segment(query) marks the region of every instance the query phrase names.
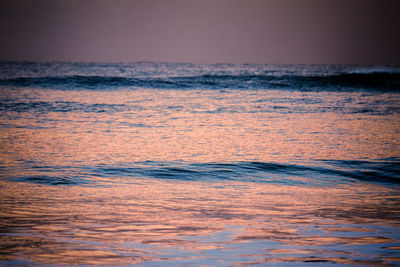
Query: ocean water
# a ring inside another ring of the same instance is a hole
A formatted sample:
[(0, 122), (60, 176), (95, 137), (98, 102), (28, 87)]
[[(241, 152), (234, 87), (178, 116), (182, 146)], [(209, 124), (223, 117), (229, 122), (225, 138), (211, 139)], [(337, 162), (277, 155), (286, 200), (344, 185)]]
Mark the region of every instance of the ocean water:
[(128, 64), (1, 62), (0, 71), (0, 265), (56, 265), (223, 266), (354, 266), (400, 266), (400, 68), (392, 66), (320, 65), (241, 65), (223, 64), (207, 65), (140, 62)]

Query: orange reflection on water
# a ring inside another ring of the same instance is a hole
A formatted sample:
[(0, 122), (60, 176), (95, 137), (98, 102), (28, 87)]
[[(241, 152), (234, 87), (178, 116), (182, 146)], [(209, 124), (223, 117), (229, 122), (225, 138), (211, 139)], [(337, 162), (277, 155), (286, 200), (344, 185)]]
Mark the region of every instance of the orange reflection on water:
[[(71, 112), (14, 113), (10, 112), (9, 116), (1, 116), (0, 123), (4, 125), (14, 125), (0, 131), (1, 148), (0, 152), (1, 158), (13, 162), (20, 160), (30, 161), (39, 159), (50, 164), (75, 164), (80, 161), (89, 164), (111, 164), (125, 162), (185, 160), (191, 162), (221, 162), (254, 160), (268, 162), (292, 162), (298, 159), (323, 159), (344, 160), (348, 159), (400, 157), (400, 120), (398, 114), (379, 116), (357, 113), (313, 112), (304, 113), (280, 112), (280, 110), (297, 110), (296, 98), (300, 99), (317, 97), (330, 99), (326, 105), (332, 105), (344, 98), (340, 94), (318, 93), (299, 93), (280, 91), (257, 91), (253, 92), (229, 91), (222, 93), (194, 91), (145, 90), (92, 92), (88, 91), (70, 91), (66, 92), (37, 90), (34, 95), (40, 100), (70, 103), (64, 105), (79, 106)], [(295, 99), (276, 108), (276, 101), (281, 99)], [(354, 92), (354, 98), (363, 96)], [(102, 113), (102, 105), (106, 105)]]
[[(345, 247), (379, 244), (383, 246), (399, 242), (390, 235), (373, 229), (374, 225), (397, 226), (400, 202), (397, 192), (386, 187), (365, 184), (356, 188), (349, 186), (338, 188), (316, 188), (232, 182), (217, 183), (150, 180), (137, 180), (129, 184), (121, 182), (108, 187), (48, 186), (23, 183), (1, 182), (1, 231), (6, 234), (1, 237), (1, 260), (24, 258), (36, 263), (93, 264), (129, 264), (141, 262), (167, 260), (179, 262), (180, 258), (169, 255), (167, 248), (176, 252), (171, 255), (183, 253), (182, 259), (200, 259), (213, 249), (223, 256), (234, 247), (238, 250), (238, 256), (242, 253), (239, 248), (249, 246), (256, 240), (265, 240), (265, 252), (258, 251), (253, 258), (263, 257), (284, 262), (286, 257), (297, 257), (305, 248), (317, 250), (320, 257), (332, 257)], [(354, 254), (342, 256), (342, 260), (352, 262)], [(361, 234), (346, 237), (344, 230)], [(358, 224), (357, 231), (346, 226)], [(358, 257), (366, 257), (363, 251), (358, 251)], [(391, 196), (389, 200), (382, 201), (383, 196)], [(231, 259), (240, 264), (242, 258)], [(338, 246), (336, 250), (332, 250), (332, 246)], [(279, 252), (275, 249), (287, 249)]]
[[(297, 161), (370, 159), (400, 157), (400, 122), (398, 113), (383, 116), (352, 112), (323, 112), (301, 111), (302, 105), (295, 104), (303, 99), (328, 99), (324, 105), (335, 107), (344, 97), (338, 93), (301, 93), (281, 91), (207, 91), (141, 90), (119, 91), (63, 91), (22, 89), (14, 94), (29, 95), (28, 101), (46, 100), (56, 108), (48, 110), (48, 104), (28, 112), (5, 111), (0, 118), (0, 151), (2, 178), (37, 178), (38, 174), (71, 179), (79, 176), (72, 167), (88, 171), (89, 185), (51, 186), (0, 180), (0, 260), (24, 259), (32, 263), (48, 264), (129, 264), (168, 260), (172, 265), (182, 263), (186, 260), (203, 261), (206, 266), (221, 263), (227, 265), (271, 262), (328, 262), (379, 265), (393, 262), (399, 240), (397, 233), (400, 208), (398, 189), (364, 183), (324, 185), (316, 188), (306, 184), (309, 177), (295, 177), (306, 186), (229, 181), (219, 182), (184, 181), (140, 178), (136, 175), (91, 176), (90, 169), (120, 166), (135, 167), (138, 162), (149, 161), (168, 163), (176, 161), (193, 163), (257, 161), (261, 162), (292, 163)], [(367, 251), (356, 251), (363, 245), (376, 245), (377, 256), (370, 258)], [(348, 93), (350, 97), (363, 100), (364, 96), (359, 93)], [(384, 230), (375, 229), (377, 225), (383, 226)]]

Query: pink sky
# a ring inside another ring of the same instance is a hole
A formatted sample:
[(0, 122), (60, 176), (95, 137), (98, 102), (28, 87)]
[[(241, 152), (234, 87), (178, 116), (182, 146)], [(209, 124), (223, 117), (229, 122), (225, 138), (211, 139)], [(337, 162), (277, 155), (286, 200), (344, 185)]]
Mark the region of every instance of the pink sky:
[(400, 1), (394, 0), (206, 0), (145, 0), (139, 1), (117, 0), (0, 0), (0, 60), (80, 61), (103, 61), (112, 62), (157, 61), (206, 63), (226, 62), (231, 63), (343, 63), (400, 64), (400, 39), (398, 10), (400, 10)]

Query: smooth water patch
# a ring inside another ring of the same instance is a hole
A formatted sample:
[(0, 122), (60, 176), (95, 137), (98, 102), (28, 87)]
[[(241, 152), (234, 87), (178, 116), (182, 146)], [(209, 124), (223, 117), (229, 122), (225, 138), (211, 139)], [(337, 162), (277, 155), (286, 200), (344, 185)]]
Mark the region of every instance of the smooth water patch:
[(217, 266), (260, 264), (308, 264), (379, 265), (383, 266), (398, 263), (399, 225), (400, 202), (398, 190), (374, 184), (345, 185), (340, 188), (309, 188), (302, 186), (292, 186), (222, 181), (217, 183), (152, 179), (140, 180), (130, 184), (116, 183), (109, 187), (53, 186), (0, 181), (0, 264), (24, 262), (28, 265), (41, 264), (82, 264), (129, 265), (138, 263), (145, 266), (197, 265), (201, 263)]

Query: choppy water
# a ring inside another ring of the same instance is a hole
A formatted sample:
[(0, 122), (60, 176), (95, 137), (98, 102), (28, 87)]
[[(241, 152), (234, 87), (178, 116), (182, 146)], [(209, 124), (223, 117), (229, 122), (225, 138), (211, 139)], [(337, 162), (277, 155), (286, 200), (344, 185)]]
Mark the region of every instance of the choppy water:
[(295, 265), (351, 265), (392, 266), (400, 263), (400, 195), (400, 67), (314, 65), (207, 65), (155, 63), (113, 64), (85, 63), (18, 63), (2, 62), (0, 69), (0, 264), (84, 264), (163, 266), (188, 266)]

